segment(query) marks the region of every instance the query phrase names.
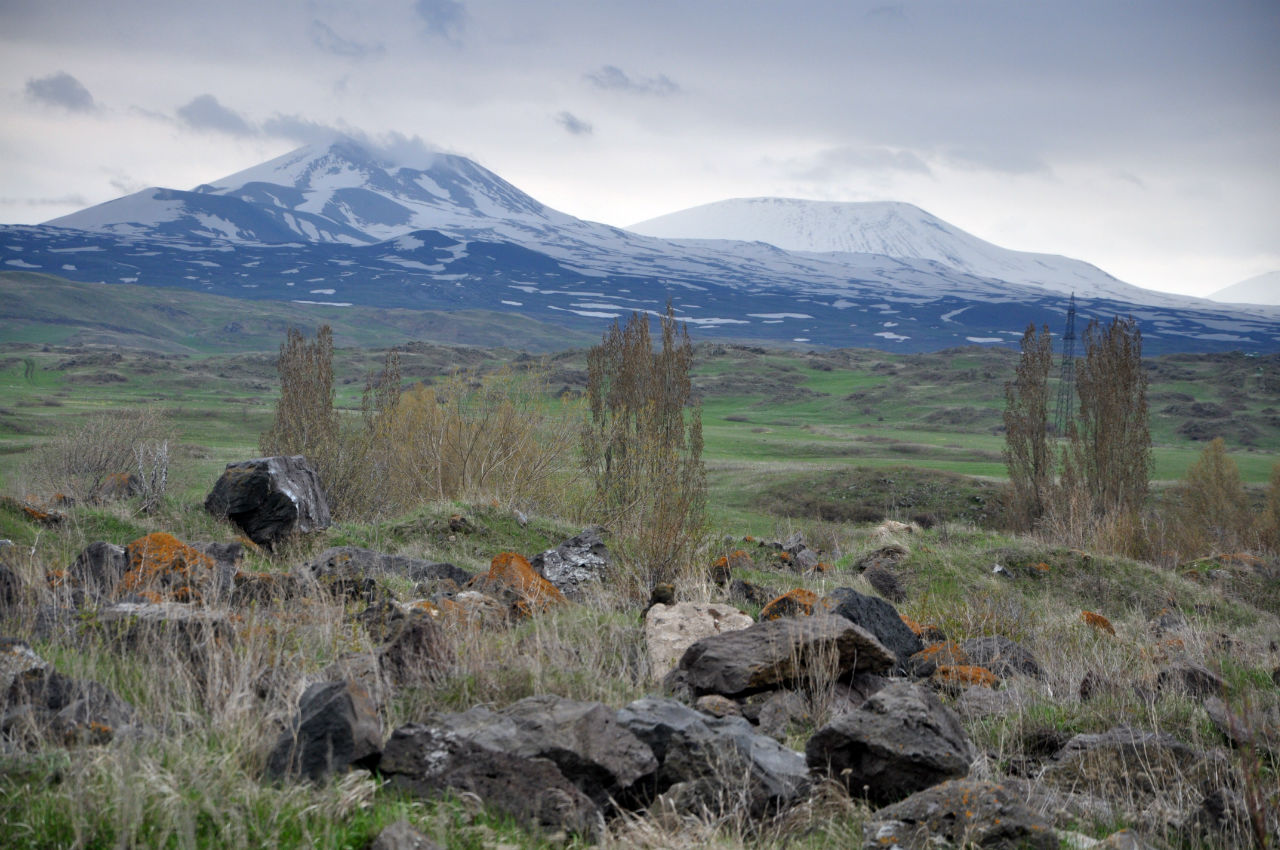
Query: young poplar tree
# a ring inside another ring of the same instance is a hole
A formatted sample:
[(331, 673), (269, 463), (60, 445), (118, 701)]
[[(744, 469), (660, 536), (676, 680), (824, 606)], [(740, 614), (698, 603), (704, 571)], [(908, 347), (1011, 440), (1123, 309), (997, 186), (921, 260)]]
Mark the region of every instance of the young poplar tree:
[(661, 350), (654, 351), (647, 317), (635, 312), (624, 327), (615, 322), (588, 355), (588, 391), (589, 417), (581, 433), (585, 467), (606, 522), (618, 532), (653, 582), (673, 579), (699, 541), (704, 525), (706, 486), (705, 471), (701, 462), (702, 440), (700, 409), (693, 401), (690, 376), (694, 350), (686, 328), (678, 327), (671, 304), (661, 322)]
[(1034, 324), (1029, 324), (1021, 340), (1021, 355), (1014, 380), (1005, 384), (1006, 406), (1004, 416), (1006, 446), (1003, 453), (1011, 481), (1013, 518), (1021, 527), (1028, 527), (1044, 513), (1049, 489), (1052, 484), (1053, 458), (1047, 437), (1049, 396), (1048, 378), (1052, 363), (1052, 340), (1047, 324), (1037, 333)]
[(318, 329), (315, 340), (308, 340), (300, 330), (290, 327), (277, 359), (277, 368), (281, 383), (281, 392), (272, 426), (260, 437), (260, 449), (265, 455), (301, 454), (316, 464), (335, 448), (339, 434), (339, 420), (334, 406), (335, 394), (332, 362), (333, 354), (333, 340), (331, 328), (325, 324)]
[(1064, 451), (1064, 480), (1075, 482), (1082, 487), (1094, 515), (1137, 515), (1148, 493), (1152, 458), (1146, 393), (1148, 380), (1141, 358), (1142, 338), (1135, 319), (1116, 317), (1105, 329), (1095, 318), (1085, 331), (1085, 356), (1077, 372), (1078, 414), (1069, 429), (1070, 444)]

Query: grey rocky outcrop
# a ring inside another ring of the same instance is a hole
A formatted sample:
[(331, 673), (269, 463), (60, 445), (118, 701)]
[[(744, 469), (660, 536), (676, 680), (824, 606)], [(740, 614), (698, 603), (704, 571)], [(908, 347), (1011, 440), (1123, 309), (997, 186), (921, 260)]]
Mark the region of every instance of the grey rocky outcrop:
[(965, 776), (975, 754), (957, 716), (928, 689), (906, 682), (896, 682), (875, 693), (858, 709), (838, 716), (813, 735), (806, 746), (806, 762), (815, 773), (829, 776), (844, 784), (855, 797), (865, 795), (873, 804), (886, 805), (941, 782)]
[(592, 527), (583, 530), (580, 534), (561, 542), (557, 547), (535, 555), (530, 562), (533, 569), (553, 584), (569, 599), (580, 599), (585, 588), (590, 585), (599, 583), (607, 578), (611, 563), (608, 549), (602, 538), (600, 528)]
[(302, 456), (272, 456), (228, 464), (204, 502), (205, 509), (217, 518), (229, 520), (257, 544), (270, 547), (296, 533), (307, 533), (328, 527), (331, 523), (329, 508), (317, 473)]
[[(462, 713), (438, 714), (394, 732), (379, 769), (401, 786), (424, 794), (448, 788), (470, 792), (526, 821), (580, 832), (612, 805), (612, 800), (633, 797), (638, 783), (659, 767), (652, 750), (620, 723), (616, 712), (601, 704), (547, 695), (526, 698), (496, 712), (480, 705)], [(491, 798), (485, 794), (518, 794), (527, 797), (526, 801)]]
[(368, 847), (367, 850), (441, 850), (440, 846), (417, 830), (404, 818), (389, 825), (383, 829)]
[(784, 809), (801, 799), (811, 784), (803, 756), (768, 737), (757, 733), (744, 717), (710, 717), (671, 699), (647, 697), (628, 704), (616, 714), (620, 723), (648, 746), (660, 764), (652, 778), (651, 794), (669, 794), (676, 788), (673, 803), (692, 810), (704, 809), (719, 813), (740, 805), (755, 818)]
[(845, 619), (870, 633), (896, 656), (896, 663), (899, 670), (905, 669), (909, 657), (925, 648), (920, 639), (903, 621), (895, 607), (884, 599), (863, 594), (851, 588), (834, 589), (823, 601), (824, 606), (833, 614)]
[(1039, 679), (1044, 678), (1044, 673), (1038, 662), (1032, 654), (1018, 643), (1004, 636), (996, 635), (970, 639), (960, 645), (969, 658), (971, 663), (985, 668), (1003, 679), (1013, 675), (1023, 675)]
[(41, 658), (25, 642), (12, 638), (0, 638), (0, 737), (33, 747), (44, 741), (66, 745), (104, 743), (123, 733), (138, 731), (133, 708), (106, 687), (94, 681), (74, 679), (59, 672)]
[(376, 708), (365, 689), (351, 681), (313, 683), (300, 697), (298, 711), (287, 730), (278, 739), (267, 761), (267, 774), (274, 778), (304, 778), (317, 782), (353, 767), (373, 767), (381, 754), (382, 729)]
[(1075, 735), (1055, 755), (1042, 774), (1043, 781), (1055, 787), (1086, 791), (1103, 797), (1127, 800), (1163, 798), (1187, 783), (1197, 785), (1211, 769), (1199, 752), (1170, 735), (1122, 726), (1100, 733)]
[(1021, 798), (1000, 784), (956, 778), (917, 792), (903, 800), (874, 812), (863, 828), (863, 850), (883, 850), (888, 847), (903, 850), (933, 850), (937, 848), (1006, 848), (1010, 850), (1058, 850), (1059, 838), (1051, 823), (1024, 804)]
[(676, 674), (697, 695), (713, 693), (735, 696), (796, 684), (819, 678), (836, 678), (856, 672), (882, 672), (894, 666), (896, 658), (872, 634), (842, 618), (818, 614), (812, 617), (779, 619), (755, 624), (745, 629), (715, 635), (696, 641), (681, 658)]
[(384, 748), (378, 771), (395, 787), (428, 799), (447, 792), (472, 794), (489, 806), (509, 815), (528, 827), (594, 836), (603, 826), (601, 809), (582, 791), (567, 779), (554, 762), (546, 758), (521, 756), (511, 752), (491, 749), (437, 722), (407, 724), (395, 730)]

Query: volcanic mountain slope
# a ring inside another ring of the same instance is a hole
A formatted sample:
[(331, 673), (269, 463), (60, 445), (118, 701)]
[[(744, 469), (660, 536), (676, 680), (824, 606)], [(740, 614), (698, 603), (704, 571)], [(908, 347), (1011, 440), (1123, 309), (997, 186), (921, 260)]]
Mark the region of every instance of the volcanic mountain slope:
[[(40, 225), (0, 227), (0, 268), (39, 271), (78, 280), (179, 287), (243, 298), (442, 310), (483, 309), (518, 313), (585, 331), (635, 310), (661, 312), (668, 301), (700, 336), (816, 345), (879, 347), (916, 352), (966, 344), (1015, 344), (1028, 322), (1062, 325), (1068, 292), (1076, 291), (1080, 318), (1135, 314), (1150, 350), (1273, 350), (1280, 341), (1280, 310), (1258, 312), (1140, 290), (1078, 261), (1003, 251), (907, 205), (878, 205), (881, 214), (865, 217), (853, 238), (848, 210), (780, 200), (735, 205), (744, 210), (784, 210), (812, 235), (797, 252), (761, 241), (657, 238), (575, 218), (547, 207), (467, 158), (439, 153), (409, 164), (345, 138), (299, 150), (192, 190), (150, 189)], [(767, 215), (764, 230), (780, 230)]]
[(1122, 282), (1094, 266), (1062, 256), (1013, 251), (988, 243), (910, 204), (894, 202), (841, 203), (782, 198), (748, 198), (721, 201), (676, 212), (630, 226), (632, 232), (668, 239), (721, 239), (765, 242), (791, 252), (878, 254), (901, 259), (927, 259), (970, 275), (1039, 287), (1050, 291), (1086, 297), (1133, 300), (1139, 303), (1153, 294)]

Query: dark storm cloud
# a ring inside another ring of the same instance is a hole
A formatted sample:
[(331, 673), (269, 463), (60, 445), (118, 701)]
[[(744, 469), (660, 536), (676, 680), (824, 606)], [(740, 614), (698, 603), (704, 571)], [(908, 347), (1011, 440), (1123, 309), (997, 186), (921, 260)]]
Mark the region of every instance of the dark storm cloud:
[(246, 120), (235, 111), (224, 106), (211, 94), (202, 94), (176, 110), (178, 116), (189, 128), (197, 130), (209, 130), (234, 135), (244, 136), (253, 135), (255, 131)]
[(381, 43), (366, 44), (341, 36), (328, 25), (318, 19), (311, 22), (307, 30), (312, 42), (320, 50), (336, 55), (356, 59), (363, 59), (383, 54), (386, 47)]
[(73, 76), (62, 70), (47, 76), (28, 80), (25, 87), (27, 97), (36, 101), (65, 108), (71, 111), (86, 112), (94, 111), (97, 106), (91, 94), (83, 84)]
[(425, 23), (429, 33), (449, 41), (459, 42), (467, 20), (467, 12), (463, 3), (458, 0), (415, 0), (414, 11)]
[(593, 134), (593, 126), (589, 123), (582, 120), (568, 111), (562, 111), (555, 116), (555, 121), (559, 124), (569, 133), (575, 135), (589, 135)]
[(639, 94), (666, 96), (680, 92), (680, 86), (665, 74), (652, 77), (631, 76), (615, 65), (605, 65), (600, 68), (585, 75), (587, 80), (597, 87), (604, 90), (629, 92)]

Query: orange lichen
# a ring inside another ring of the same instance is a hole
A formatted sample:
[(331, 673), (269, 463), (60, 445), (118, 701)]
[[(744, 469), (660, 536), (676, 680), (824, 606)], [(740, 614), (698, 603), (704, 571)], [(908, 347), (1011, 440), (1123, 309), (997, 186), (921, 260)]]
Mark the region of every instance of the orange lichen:
[(974, 665), (942, 665), (937, 668), (932, 677), (935, 682), (947, 687), (957, 687), (978, 686), (992, 688), (999, 684), (999, 678), (989, 670), (983, 667)]
[(918, 655), (924, 658), (929, 659), (941, 666), (964, 666), (970, 664), (970, 658), (963, 648), (954, 642), (944, 641), (927, 646)]
[(825, 562), (820, 561), (813, 567), (813, 572), (822, 573), (829, 572), (833, 566)]
[(1082, 621), (1091, 626), (1101, 631), (1104, 631), (1114, 636), (1116, 633), (1110, 621), (1105, 617), (1099, 614), (1088, 611), (1081, 611), (1081, 617)]
[(1049, 565), (1045, 562), (1039, 562), (1033, 566), (1038, 571), (1043, 572), (1047, 572), (1051, 569)]
[(553, 605), (565, 603), (567, 600), (558, 588), (533, 570), (528, 560), (516, 553), (506, 552), (498, 554), (492, 561), (488, 575), (489, 579), (505, 584), (517, 592), (529, 605), (532, 609), (542, 610)]
[(147, 591), (179, 601), (194, 601), (200, 598), (199, 586), (212, 579), (213, 563), (209, 557), (167, 533), (156, 532), (133, 541), (126, 548), (129, 566), (120, 585), (125, 592), (137, 592), (147, 598)]
[(776, 598), (763, 607), (760, 614), (760, 620), (772, 620), (784, 617), (807, 616), (812, 615), (814, 608), (818, 603), (819, 599), (815, 593), (803, 588), (796, 588)]
[(50, 588), (56, 588), (65, 584), (68, 577), (67, 571), (62, 569), (53, 569), (46, 572), (46, 582)]
[(899, 614), (900, 618), (903, 622), (912, 632), (925, 641), (942, 641), (946, 640), (945, 635), (939, 627), (933, 624), (922, 624), (903, 614)]

